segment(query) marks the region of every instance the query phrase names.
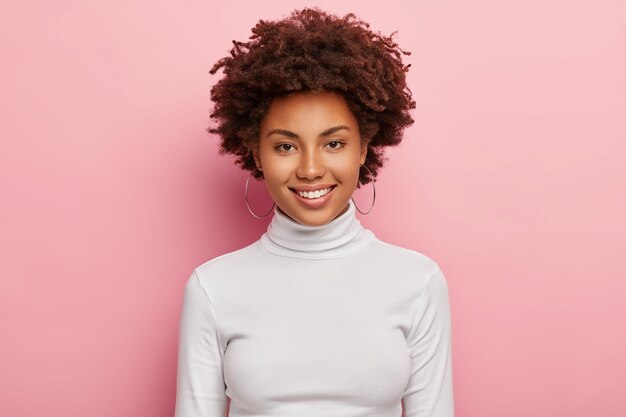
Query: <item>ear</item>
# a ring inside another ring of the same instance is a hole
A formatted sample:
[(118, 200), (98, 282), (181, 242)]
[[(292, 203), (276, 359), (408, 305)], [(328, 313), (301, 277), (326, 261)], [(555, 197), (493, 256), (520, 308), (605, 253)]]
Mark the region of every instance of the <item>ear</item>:
[(252, 150), (252, 154), (257, 168), (260, 168), (261, 166), (261, 162), (259, 154), (259, 149), (257, 144)]
[(367, 141), (361, 143), (360, 158), (360, 165), (363, 165), (366, 159), (366, 157), (369, 145), (369, 141)]

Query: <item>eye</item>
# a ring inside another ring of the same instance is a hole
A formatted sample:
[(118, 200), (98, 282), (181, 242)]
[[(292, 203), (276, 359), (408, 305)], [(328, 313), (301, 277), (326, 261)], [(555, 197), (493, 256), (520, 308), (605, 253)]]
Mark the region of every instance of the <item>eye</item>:
[[(282, 143), (284, 144), (280, 144), (275, 147), (278, 151), (283, 152), (287, 152), (293, 147), (291, 144), (287, 143)], [(287, 148), (284, 147), (289, 147)]]
[[(331, 148), (332, 149), (338, 149), (345, 145), (344, 142), (338, 141), (339, 140), (334, 140), (328, 143), (328, 144)], [(336, 146), (331, 146), (334, 145)]]

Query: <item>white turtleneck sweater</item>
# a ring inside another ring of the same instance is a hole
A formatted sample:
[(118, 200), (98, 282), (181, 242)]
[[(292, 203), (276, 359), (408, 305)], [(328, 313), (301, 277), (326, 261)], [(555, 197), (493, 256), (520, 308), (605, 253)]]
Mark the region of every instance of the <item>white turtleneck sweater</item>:
[(255, 243), (210, 260), (195, 268), (185, 285), (180, 324), (175, 417), (223, 417), (230, 397), (229, 417), (401, 417), (403, 403), (406, 417), (454, 417), (451, 345), (451, 321), (447, 283), (437, 263), (424, 254), (380, 241), (371, 230), (364, 228), (357, 218), (354, 203), (350, 199), (348, 211), (323, 226), (308, 226), (296, 222), (275, 208), (273, 218), (266, 232)]

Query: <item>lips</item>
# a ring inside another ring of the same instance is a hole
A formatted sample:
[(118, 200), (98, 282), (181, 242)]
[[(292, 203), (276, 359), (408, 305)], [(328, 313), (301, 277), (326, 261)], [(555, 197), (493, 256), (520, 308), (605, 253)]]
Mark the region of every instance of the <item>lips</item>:
[(333, 189), (337, 186), (335, 185), (329, 185), (331, 186), (323, 187), (316, 187), (313, 189), (303, 189), (299, 187), (297, 188), (299, 189), (291, 188), (289, 189), (297, 195), (300, 196), (300, 193), (305, 192), (309, 193), (313, 193), (316, 191), (329, 190), (325, 193), (328, 194), (333, 191)]
[(322, 190), (329, 188), (334, 188), (338, 184), (318, 184), (320, 185), (310, 186), (304, 185), (296, 187), (288, 187), (293, 191), (301, 191), (312, 192)]
[[(319, 197), (310, 199), (310, 198), (301, 197), (295, 189), (290, 189), (294, 194), (296, 199), (305, 207), (312, 209), (318, 209), (322, 207), (328, 203), (332, 197), (334, 188), (336, 188), (336, 185), (333, 185), (325, 188), (331, 188), (329, 189), (331, 190), (324, 195)], [(314, 187), (319, 191), (319, 187)], [(321, 189), (326, 189), (322, 188)]]

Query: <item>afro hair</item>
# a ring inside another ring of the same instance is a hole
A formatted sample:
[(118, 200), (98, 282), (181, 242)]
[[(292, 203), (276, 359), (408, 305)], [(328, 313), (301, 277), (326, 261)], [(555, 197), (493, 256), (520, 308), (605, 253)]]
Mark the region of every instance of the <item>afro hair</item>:
[(411, 65), (404, 65), (401, 58), (411, 53), (401, 49), (392, 39), (395, 32), (388, 36), (372, 32), (369, 24), (359, 19), (351, 12), (340, 18), (314, 7), (293, 11), (287, 18), (275, 21), (260, 20), (253, 28), (248, 42), (234, 41), (229, 55), (217, 61), (209, 72), (214, 75), (221, 67), (224, 75), (211, 89), (211, 99), (215, 104), (210, 117), (217, 121), (217, 125), (207, 129), (209, 133), (217, 134), (221, 139), (220, 154), (231, 154), (236, 157), (235, 161), (241, 168), (252, 172), (255, 178), (262, 178), (263, 172), (256, 169), (252, 151), (258, 144), (260, 124), (274, 98), (293, 93), (311, 91), (334, 91), (343, 96), (358, 122), (362, 142), (369, 147), (364, 165), (370, 170), (361, 170), (357, 187), (374, 180), (383, 164), (385, 147), (398, 145), (401, 141), (403, 130), (414, 122), (409, 113), (415, 106), (405, 75)]

